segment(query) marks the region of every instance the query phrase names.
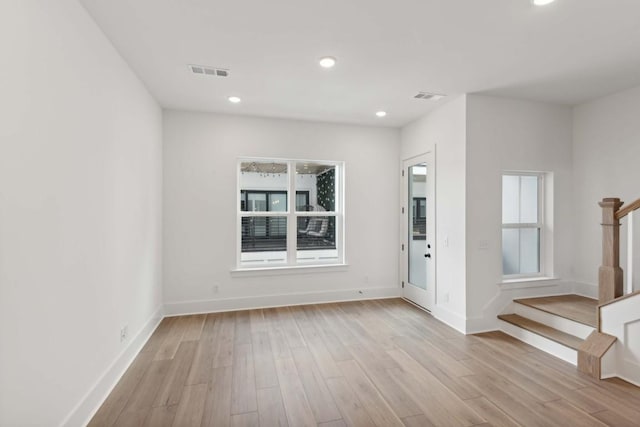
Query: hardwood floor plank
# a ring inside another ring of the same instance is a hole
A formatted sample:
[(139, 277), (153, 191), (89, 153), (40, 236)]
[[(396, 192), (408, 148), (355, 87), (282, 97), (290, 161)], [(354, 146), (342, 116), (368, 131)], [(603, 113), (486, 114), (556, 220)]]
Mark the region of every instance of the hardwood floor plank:
[(289, 307), (279, 307), (275, 309), (283, 332), (287, 341), (289, 348), (305, 347), (306, 343), (291, 312)]
[(257, 398), (258, 408), (259, 424), (262, 426), (285, 427), (289, 426), (286, 415), (279, 386), (271, 388), (265, 388), (257, 390)]
[(231, 366), (233, 361), (234, 338), (235, 330), (235, 321), (236, 313), (234, 312), (223, 313), (220, 325), (220, 329), (214, 342), (213, 368)]
[(250, 312), (245, 310), (241, 311), (237, 311), (236, 314), (235, 330), (234, 335), (234, 345), (243, 344), (251, 344), (251, 333)]
[(487, 421), (476, 413), (452, 392), (441, 383), (427, 370), (401, 350), (393, 350), (388, 352), (398, 363), (403, 368), (392, 369), (392, 378), (411, 395), (420, 397), (417, 403), (426, 417), (434, 424), (440, 426), (470, 426)]
[(272, 349), (268, 331), (264, 330), (260, 330), (260, 331), (252, 333), (252, 344), (254, 361), (255, 379), (256, 387), (257, 389), (277, 387), (279, 385), (275, 366), (274, 355)]
[[(388, 366), (382, 364), (370, 357), (369, 353), (363, 353), (358, 351), (354, 351), (355, 358), (359, 364), (398, 416), (398, 417), (403, 418), (422, 414), (422, 411), (411, 395), (402, 388), (392, 377), (388, 370)], [(390, 366), (394, 368), (399, 366)]]
[(403, 423), (406, 427), (438, 427), (431, 423), (431, 422), (427, 417), (421, 414), (416, 416), (406, 417), (402, 419)]
[(580, 373), (574, 366), (499, 332), (464, 336), (399, 298), (383, 300), (324, 304), (165, 318), (90, 422), (88, 426), (177, 426), (226, 427), (234, 425), (342, 427), (348, 425), (379, 426), (496, 426), (501, 427), (640, 426), (640, 388), (618, 379), (599, 381)]
[(324, 423), (320, 423), (319, 422), (318, 427), (347, 427), (347, 424), (343, 421), (345, 420), (340, 419), (340, 420), (331, 421)]
[(182, 393), (184, 388), (187, 376), (192, 365), (196, 347), (198, 343), (195, 341), (185, 341), (180, 344), (175, 356), (171, 362), (167, 373), (159, 389), (152, 407), (165, 406), (171, 406), (180, 403)]
[(612, 410), (605, 410), (592, 414), (593, 417), (599, 420), (605, 424), (605, 425), (619, 427), (638, 427), (639, 424), (637, 420), (630, 420), (626, 418), (620, 414)]
[(340, 370), (350, 386), (352, 390), (357, 391), (357, 395), (369, 416), (377, 426), (394, 426), (398, 427), (403, 425), (402, 421), (393, 411), (389, 405), (380, 394), (374, 384), (372, 383), (356, 361), (351, 360), (338, 363)]
[(189, 321), (186, 316), (180, 316), (172, 324), (163, 341), (159, 346), (158, 350), (153, 360), (165, 360), (173, 358), (184, 335)]
[(346, 379), (342, 378), (334, 378), (327, 380), (327, 385), (339, 407), (342, 414), (342, 418), (348, 426), (374, 426), (375, 424), (354, 392), (349, 385)]
[(305, 392), (307, 398), (315, 418), (316, 422), (325, 422), (340, 419), (341, 415), (320, 371), (317, 365), (308, 349), (300, 347), (292, 350), (297, 371)]
[(249, 412), (251, 413), (238, 414), (231, 416), (231, 427), (259, 427), (260, 425), (258, 416), (257, 412)]
[(315, 419), (298, 374), (295, 363), (293, 359), (277, 359), (276, 366), (280, 387), (289, 425), (299, 427), (316, 426), (317, 422)]
[(555, 401), (549, 402), (543, 404), (548, 416), (556, 420), (570, 420), (575, 425), (583, 427), (606, 427), (606, 424), (586, 413), (580, 410), (563, 399), (560, 399)]
[(207, 393), (207, 384), (197, 384), (195, 385), (185, 386), (180, 402), (177, 409), (173, 424), (174, 427), (199, 427), (202, 421)]
[(128, 369), (105, 401), (100, 407), (88, 425), (91, 427), (109, 427), (113, 425), (126, 405), (132, 394), (146, 373), (150, 366), (150, 362), (154, 356), (157, 349), (149, 349), (151, 351), (141, 352)]
[(183, 337), (183, 341), (196, 341), (200, 340), (202, 332), (206, 318), (206, 314), (199, 314), (197, 315), (187, 316), (187, 323), (185, 327), (185, 332)]
[(515, 420), (505, 413), (498, 407), (485, 397), (480, 397), (472, 399), (465, 400), (465, 403), (483, 418), (496, 427), (518, 427), (521, 425), (515, 421)]
[(151, 352), (155, 355), (164, 341), (167, 335), (171, 329), (173, 325), (179, 317), (165, 317), (160, 323), (143, 348), (140, 352)]
[(226, 427), (230, 425), (231, 421), (231, 401), (232, 379), (232, 367), (219, 367), (212, 370), (212, 376), (211, 380), (208, 384), (205, 405), (205, 409), (201, 425), (203, 427)]
[(234, 354), (232, 372), (231, 415), (257, 411), (255, 374), (252, 350), (252, 346), (249, 342), (248, 344), (237, 344), (234, 348)]
[(165, 406), (161, 406), (153, 408), (145, 420), (144, 427), (171, 427), (175, 418), (178, 405)]
[(158, 390), (164, 379), (169, 369), (170, 364), (170, 360), (155, 360), (150, 363), (149, 368), (129, 398), (126, 405), (114, 424), (117, 426), (138, 426), (142, 425), (150, 412)]

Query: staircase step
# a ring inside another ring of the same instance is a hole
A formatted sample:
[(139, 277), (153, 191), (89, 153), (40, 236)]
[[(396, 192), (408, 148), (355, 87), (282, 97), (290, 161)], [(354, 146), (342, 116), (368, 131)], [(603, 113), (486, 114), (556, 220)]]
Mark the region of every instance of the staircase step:
[(497, 316), (499, 319), (539, 335), (543, 337), (570, 348), (574, 350), (578, 350), (584, 341), (584, 340), (551, 327), (535, 321), (526, 318), (516, 314), (505, 314)]
[(597, 325), (597, 311), (598, 301), (594, 299), (578, 295), (558, 295), (558, 296), (518, 299), (514, 300), (515, 303), (524, 305), (589, 326), (595, 328)]

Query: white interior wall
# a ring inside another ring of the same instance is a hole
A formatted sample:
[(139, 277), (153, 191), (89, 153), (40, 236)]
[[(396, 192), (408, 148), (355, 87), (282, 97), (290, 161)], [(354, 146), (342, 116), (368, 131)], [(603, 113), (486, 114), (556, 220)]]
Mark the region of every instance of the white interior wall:
[[(467, 169), (466, 206), (471, 215), (466, 216), (466, 275), (468, 332), (495, 328), (496, 316), (513, 298), (571, 291), (573, 236), (572, 230), (577, 211), (572, 207), (572, 116), (570, 107), (478, 95), (469, 95), (467, 103)], [(552, 253), (554, 267), (551, 273), (560, 279), (556, 281), (524, 284), (499, 285), (502, 281), (501, 226), (502, 216), (501, 191), (501, 176), (503, 171), (526, 171), (549, 172), (553, 174), (553, 198), (546, 202), (552, 204), (553, 222), (548, 224), (553, 230), (554, 239)]]
[[(142, 342), (154, 325), (162, 300), (160, 281), (161, 109), (77, 1), (12, 0), (0, 2), (0, 43), (2, 76), (0, 84), (0, 274), (0, 426), (56, 426), (67, 420), (69, 425), (82, 425), (101, 401), (121, 369), (135, 351), (128, 344)], [(120, 343), (120, 328), (128, 324), (129, 339)]]
[[(397, 160), (399, 156), (399, 131), (394, 129), (174, 111), (164, 111), (164, 293), (167, 313), (207, 311), (343, 299), (399, 295), (397, 251), (399, 244)], [(344, 161), (346, 177), (346, 259), (348, 266), (337, 269), (320, 268), (288, 273), (231, 273), (236, 264), (237, 160), (241, 157), (265, 157)]]
[(433, 310), (435, 316), (461, 331), (465, 332), (465, 308), (466, 304), (465, 289), (465, 207), (466, 95), (451, 100), (436, 110), (422, 118), (411, 123), (402, 129), (400, 159), (404, 160), (435, 149), (436, 170), (436, 250), (434, 254), (436, 261), (436, 304)]
[[(640, 169), (637, 164), (640, 157), (640, 121), (637, 116), (640, 109), (640, 87), (608, 96), (576, 107), (573, 113), (573, 124), (574, 142), (573, 147), (574, 169), (573, 181), (575, 210), (578, 214), (574, 216), (575, 240), (575, 249), (573, 253), (573, 262), (576, 281), (592, 286), (597, 286), (598, 276), (598, 269), (601, 264), (602, 233), (600, 224), (601, 220), (601, 209), (597, 203), (607, 197), (618, 197), (628, 203), (640, 198)], [(635, 290), (639, 289), (640, 261), (639, 244), (636, 244), (635, 281)], [(640, 242), (640, 228), (636, 218), (635, 240)]]

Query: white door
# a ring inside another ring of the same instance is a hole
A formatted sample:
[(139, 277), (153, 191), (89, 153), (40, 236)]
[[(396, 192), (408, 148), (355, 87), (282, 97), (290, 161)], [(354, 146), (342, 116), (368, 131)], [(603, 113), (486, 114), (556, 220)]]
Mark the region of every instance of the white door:
[(431, 310), (435, 299), (435, 234), (435, 180), (434, 157), (432, 152), (408, 159), (403, 162), (402, 184), (404, 189), (402, 209), (403, 237), (402, 253), (403, 267), (403, 296), (421, 307)]

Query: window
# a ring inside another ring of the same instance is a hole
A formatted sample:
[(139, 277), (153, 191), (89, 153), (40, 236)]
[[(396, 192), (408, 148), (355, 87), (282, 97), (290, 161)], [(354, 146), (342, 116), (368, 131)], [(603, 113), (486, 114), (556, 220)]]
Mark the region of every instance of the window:
[(507, 278), (530, 277), (539, 276), (543, 274), (542, 261), (544, 257), (542, 251), (544, 234), (543, 187), (543, 174), (533, 173), (517, 172), (513, 173), (505, 173), (502, 178), (502, 245), (503, 275)]
[[(343, 165), (339, 162), (269, 159), (243, 159), (239, 161), (238, 248), (238, 268), (254, 268), (313, 265), (340, 264), (344, 262), (342, 186)], [(288, 195), (296, 194), (293, 200)]]

